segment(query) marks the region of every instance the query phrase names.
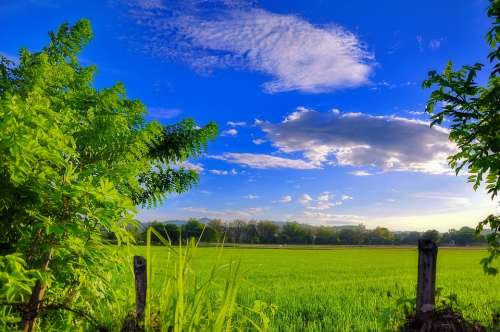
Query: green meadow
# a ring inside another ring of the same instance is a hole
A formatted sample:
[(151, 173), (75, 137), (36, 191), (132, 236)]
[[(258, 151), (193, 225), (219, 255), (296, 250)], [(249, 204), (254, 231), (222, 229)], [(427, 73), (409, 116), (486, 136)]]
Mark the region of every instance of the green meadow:
[[(396, 328), (403, 319), (403, 303), (415, 297), (416, 280), (417, 250), (412, 248), (335, 247), (316, 249), (295, 247), (289, 248), (200, 248), (195, 249), (191, 263), (192, 273), (206, 277), (213, 266), (220, 266), (236, 260), (241, 262), (240, 278), (238, 284), (238, 305), (251, 307), (257, 299), (279, 307), (271, 319), (271, 331), (387, 331)], [(487, 253), (482, 249), (471, 249), (439, 248), (437, 286), (441, 288), (439, 301), (456, 296), (456, 305), (467, 318), (491, 326), (492, 314), (500, 309), (500, 278), (485, 275), (478, 261)], [(161, 287), (160, 281), (171, 272), (167, 247), (152, 247), (151, 255), (153, 264), (152, 287), (153, 292), (159, 292)], [(146, 247), (138, 247), (135, 254), (146, 255)], [(218, 278), (224, 279), (223, 272)]]

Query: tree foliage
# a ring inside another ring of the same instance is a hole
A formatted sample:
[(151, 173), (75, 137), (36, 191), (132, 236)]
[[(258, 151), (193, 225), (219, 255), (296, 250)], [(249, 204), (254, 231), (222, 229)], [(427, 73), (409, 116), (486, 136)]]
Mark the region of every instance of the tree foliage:
[[(50, 34), (50, 43), (39, 52), (34, 53), (22, 48), (18, 64), (0, 58), (0, 220), (1, 266), (16, 266), (16, 274), (7, 272), (10, 278), (16, 276), (20, 281), (5, 291), (5, 282), (0, 278), (0, 301), (21, 301), (25, 312), (10, 308), (4, 318), (12, 323), (18, 321), (22, 313), (24, 326), (32, 324), (40, 309), (60, 304), (92, 314), (92, 307), (88, 302), (93, 298), (108, 299), (105, 289), (107, 272), (104, 260), (110, 260), (110, 252), (102, 244), (102, 231), (112, 232), (119, 242), (132, 240), (128, 230), (135, 222), (136, 206), (152, 206), (171, 193), (179, 193), (187, 190), (198, 180), (198, 174), (179, 165), (187, 159), (200, 154), (206, 147), (207, 142), (215, 137), (217, 128), (214, 122), (199, 128), (192, 119), (165, 126), (156, 121), (145, 122), (146, 109), (140, 101), (128, 99), (122, 83), (100, 90), (93, 86), (94, 66), (82, 67), (78, 61), (78, 54), (93, 37), (89, 21), (82, 20), (73, 25), (64, 24), (55, 32)], [(39, 295), (43, 301), (38, 304), (33, 302), (33, 295)], [(34, 279), (38, 280), (34, 286), (27, 282)]]
[[(431, 94), (426, 110), (431, 116), (431, 125), (441, 124), (446, 120), (451, 121), (449, 138), (457, 145), (458, 151), (449, 157), (449, 164), (458, 174), (465, 166), (469, 174), (468, 180), (473, 183), (474, 190), (478, 189), (480, 185), (484, 184), (492, 199), (496, 197), (500, 188), (500, 42), (500, 0), (490, 0), (488, 15), (492, 20), (492, 27), (488, 32), (486, 37), (490, 48), (489, 59), (491, 70), (487, 83), (483, 86), (477, 84), (478, 74), (484, 68), (484, 64), (479, 63), (463, 67), (457, 71), (453, 70), (453, 63), (449, 62), (442, 74), (433, 71), (429, 72), (428, 79), (422, 83), (425, 88), (438, 87)], [(497, 270), (490, 267), (489, 263), (484, 266), (486, 272), (495, 274)], [(485, 224), (497, 217), (487, 219), (478, 226), (477, 232), (480, 232)], [(486, 261), (491, 263), (495, 256), (493, 255)], [(435, 109), (439, 102), (441, 109)], [(494, 229), (493, 223), (490, 228)]]
[(340, 226), (327, 226), (323, 225), (317, 226), (292, 222), (278, 223), (271, 221), (247, 221), (239, 220), (223, 222), (219, 220), (212, 220), (204, 225), (196, 219), (192, 219), (182, 224), (156, 221), (148, 224), (141, 233), (136, 233), (138, 243), (142, 243), (146, 241), (147, 228), (153, 228), (165, 238), (169, 238), (173, 243), (178, 244), (181, 239), (185, 244), (189, 238), (205, 243), (272, 244), (337, 245), (416, 245), (419, 239), (429, 239), (444, 245), (457, 246), (466, 246), (482, 244), (486, 244), (489, 231), (477, 237), (474, 228), (463, 227), (458, 230), (452, 229), (447, 232), (441, 233), (436, 230), (430, 230), (423, 232), (395, 232), (383, 227), (377, 227), (373, 229), (368, 229), (362, 225)]

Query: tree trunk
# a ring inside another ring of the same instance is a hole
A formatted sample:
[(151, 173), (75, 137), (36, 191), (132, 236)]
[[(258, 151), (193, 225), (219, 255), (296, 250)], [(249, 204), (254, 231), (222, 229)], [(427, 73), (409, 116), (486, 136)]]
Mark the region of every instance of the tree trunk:
[[(22, 326), (23, 332), (32, 332), (34, 328), (35, 323), (40, 305), (43, 300), (47, 286), (45, 282), (38, 280), (35, 285), (33, 289), (32, 294), (23, 315)], [(52, 257), (53, 249), (50, 250), (46, 257), (42, 263), (41, 271), (45, 272), (48, 268), (49, 263)]]

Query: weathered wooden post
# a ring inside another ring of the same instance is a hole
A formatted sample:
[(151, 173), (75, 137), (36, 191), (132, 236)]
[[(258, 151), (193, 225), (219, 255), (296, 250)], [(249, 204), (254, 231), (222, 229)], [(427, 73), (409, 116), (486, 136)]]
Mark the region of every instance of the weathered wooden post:
[(144, 314), (146, 303), (147, 281), (147, 263), (145, 257), (141, 256), (134, 256), (134, 270), (135, 278), (136, 300), (136, 317), (138, 325), (142, 325), (141, 323), (144, 319)]
[(126, 317), (122, 326), (121, 332), (144, 332), (144, 314), (146, 305), (147, 283), (147, 262), (144, 256), (134, 256), (133, 261), (135, 280), (136, 302), (136, 308), (135, 312), (129, 313)]
[(433, 314), (435, 305), (435, 295), (436, 267), (438, 247), (434, 241), (428, 240), (418, 240), (418, 268), (417, 291), (416, 306), (417, 320), (424, 321)]

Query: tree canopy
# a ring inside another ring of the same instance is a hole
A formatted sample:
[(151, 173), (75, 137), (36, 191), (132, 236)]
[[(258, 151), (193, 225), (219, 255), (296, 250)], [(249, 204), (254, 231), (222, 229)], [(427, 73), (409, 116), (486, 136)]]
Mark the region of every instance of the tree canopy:
[(96, 89), (93, 84), (95, 66), (83, 67), (78, 60), (78, 55), (92, 38), (91, 24), (86, 20), (81, 20), (73, 25), (64, 24), (55, 32), (50, 33), (50, 42), (44, 49), (34, 53), (22, 48), (18, 64), (0, 57), (0, 220), (1, 266), (18, 266), (18, 271), (0, 275), (0, 285), (11, 285), (0, 289), (0, 301), (20, 302), (27, 310), (15, 310), (15, 305), (9, 309), (2, 322), (16, 322), (23, 311), (22, 324), (24, 331), (32, 329), (38, 310), (43, 308), (42, 303), (51, 303), (53, 308), (62, 303), (73, 308), (92, 310), (87, 304), (92, 297), (106, 299), (104, 276), (107, 264), (99, 264), (103, 259), (110, 260), (110, 253), (102, 245), (102, 230), (113, 233), (120, 242), (130, 240), (129, 228), (135, 224), (136, 206), (153, 206), (171, 193), (179, 193), (188, 190), (198, 179), (198, 173), (183, 167), (181, 163), (204, 152), (208, 141), (216, 137), (217, 127), (214, 122), (200, 128), (191, 118), (170, 126), (145, 120), (146, 108), (140, 101), (127, 98), (124, 86), (120, 83), (105, 89)]
[[(428, 75), (428, 79), (422, 83), (425, 88), (438, 88), (432, 92), (426, 108), (432, 119), (431, 125), (441, 124), (446, 120), (451, 121), (449, 138), (457, 144), (457, 152), (449, 157), (449, 163), (458, 175), (465, 166), (469, 174), (468, 180), (473, 183), (474, 190), (478, 189), (480, 185), (484, 184), (492, 199), (496, 197), (500, 188), (500, 39), (500, 0), (491, 0), (488, 9), (488, 16), (492, 21), (492, 26), (486, 36), (491, 51), (488, 56), (490, 71), (488, 82), (483, 86), (477, 83), (477, 77), (479, 72), (484, 69), (485, 65), (481, 63), (464, 66), (458, 70), (453, 70), (453, 64), (450, 60), (442, 74), (431, 70)], [(495, 274), (499, 271), (491, 266), (493, 259), (500, 255), (499, 239), (500, 235), (500, 217), (491, 215), (478, 225), (477, 232), (482, 232), (484, 225), (489, 225), (493, 234), (489, 235), (490, 250), (490, 256), (482, 261), (485, 272)]]

